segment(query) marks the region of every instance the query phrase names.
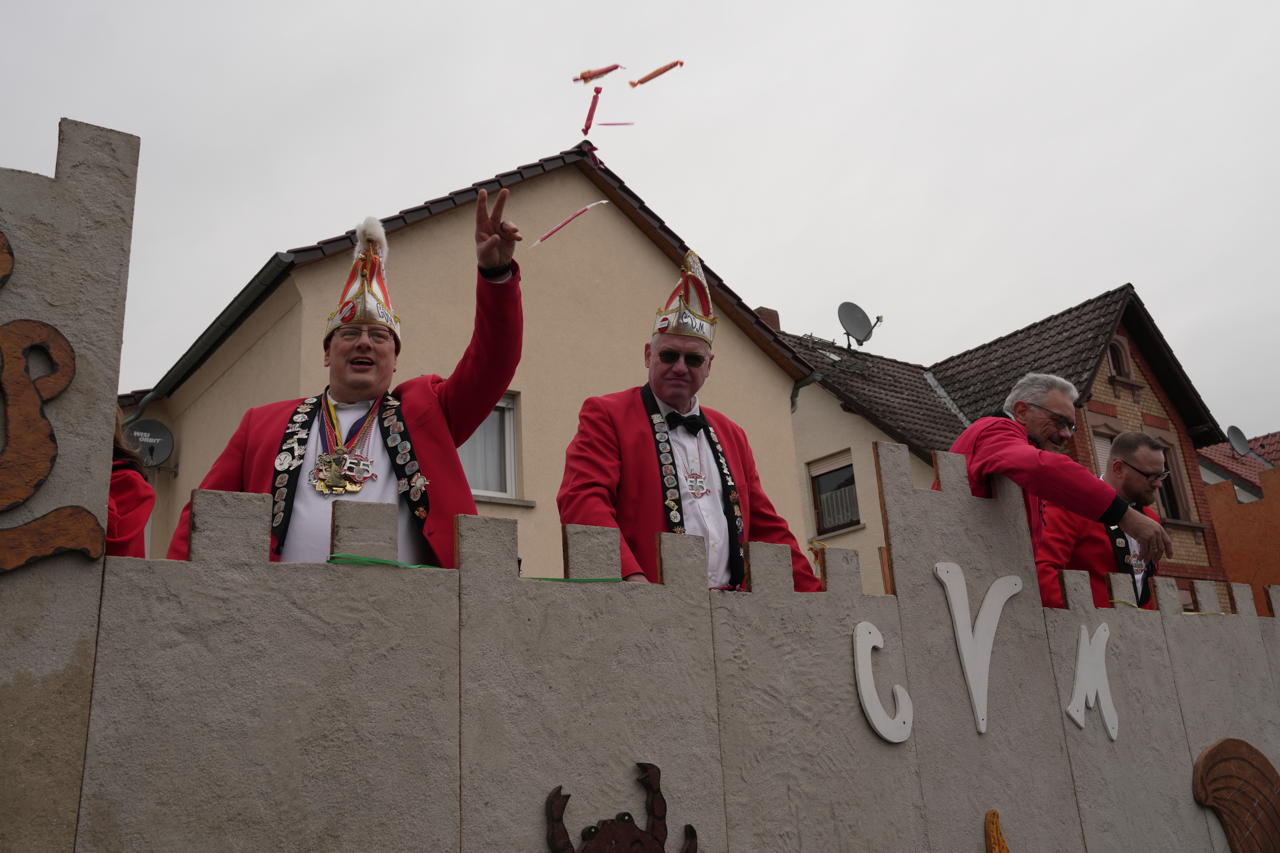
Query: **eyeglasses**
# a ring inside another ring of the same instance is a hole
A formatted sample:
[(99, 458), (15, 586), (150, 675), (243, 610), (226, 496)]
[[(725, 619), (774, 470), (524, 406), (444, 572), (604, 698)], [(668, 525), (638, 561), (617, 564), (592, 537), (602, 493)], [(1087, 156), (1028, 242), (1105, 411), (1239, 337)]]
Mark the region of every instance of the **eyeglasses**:
[(1149, 473), (1142, 470), (1133, 465), (1126, 460), (1120, 459), (1122, 463), (1154, 484), (1158, 484), (1164, 482), (1170, 475), (1172, 471), (1166, 470), (1155, 473)]
[(375, 345), (385, 345), (393, 340), (393, 336), (388, 330), (381, 328), (362, 329), (355, 327), (342, 327), (334, 335), (345, 343), (357, 343), (363, 335), (367, 335), (371, 343)]
[(1077, 430), (1077, 425), (1074, 420), (1068, 418), (1043, 406), (1028, 401), (1024, 401), (1028, 405), (1041, 410), (1048, 414), (1053, 424), (1060, 430), (1066, 430), (1071, 434), (1075, 434)]
[(696, 353), (684, 353), (674, 350), (665, 349), (659, 351), (658, 358), (663, 364), (672, 365), (679, 361), (683, 355), (685, 365), (691, 369), (696, 369), (702, 366), (707, 360), (708, 356)]

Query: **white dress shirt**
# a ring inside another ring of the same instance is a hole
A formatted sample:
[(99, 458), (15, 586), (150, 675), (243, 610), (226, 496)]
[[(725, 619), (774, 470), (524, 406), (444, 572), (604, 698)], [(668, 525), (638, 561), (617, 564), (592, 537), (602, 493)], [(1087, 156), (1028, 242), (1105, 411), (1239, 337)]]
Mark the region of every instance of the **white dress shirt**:
[[(397, 540), (399, 562), (416, 565), (427, 562), (427, 548), (422, 533), (422, 523), (411, 512), (407, 502), (400, 500), (395, 473), (377, 422), (378, 412), (371, 415), (374, 420), (365, 453), (372, 461), (376, 478), (366, 481), (360, 492), (326, 495), (318, 491), (310, 480), (321, 451), (324, 413), (322, 409), (313, 420), (289, 522), (289, 526), (281, 556), (281, 562), (323, 563), (328, 561), (331, 543), (332, 505), (334, 499), (396, 504), (398, 508)], [(372, 400), (349, 404), (333, 401), (341, 434), (345, 437), (352, 426), (374, 404)]]
[[(730, 582), (729, 567), (729, 548), (733, 546), (724, 510), (722, 478), (705, 429), (694, 437), (682, 426), (668, 431), (681, 499), (686, 533), (704, 537), (707, 553), (707, 580), (709, 588), (726, 587)], [(703, 475), (709, 493), (699, 498), (692, 497), (685, 477), (691, 466)], [(676, 410), (655, 397), (662, 417)], [(700, 406), (696, 397), (687, 415), (700, 414)]]

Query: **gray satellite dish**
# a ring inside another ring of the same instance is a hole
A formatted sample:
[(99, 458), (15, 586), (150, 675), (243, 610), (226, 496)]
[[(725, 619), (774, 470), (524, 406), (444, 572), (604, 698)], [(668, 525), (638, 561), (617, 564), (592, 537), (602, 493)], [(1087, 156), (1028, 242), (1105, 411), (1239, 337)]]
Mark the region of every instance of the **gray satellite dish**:
[(132, 440), (146, 466), (155, 467), (164, 463), (171, 455), (173, 447), (173, 438), (169, 429), (159, 421), (146, 419), (137, 421), (128, 426), (126, 432), (128, 438)]
[(838, 318), (848, 338), (852, 338), (860, 347), (869, 340), (875, 327), (882, 322), (883, 316), (877, 316), (874, 325), (870, 320), (865, 312), (856, 304), (849, 302), (843, 302), (838, 309)]
[(1228, 442), (1232, 450), (1239, 456), (1248, 456), (1251, 452), (1251, 448), (1248, 440), (1240, 428), (1236, 426), (1228, 426), (1227, 433)]

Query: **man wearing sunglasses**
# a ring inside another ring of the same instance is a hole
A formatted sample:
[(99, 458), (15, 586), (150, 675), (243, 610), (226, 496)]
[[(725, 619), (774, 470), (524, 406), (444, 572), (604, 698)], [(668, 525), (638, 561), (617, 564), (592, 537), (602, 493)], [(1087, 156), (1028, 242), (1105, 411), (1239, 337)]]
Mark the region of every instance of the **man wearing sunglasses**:
[(565, 475), (557, 499), (562, 522), (620, 529), (622, 576), (629, 581), (661, 582), (658, 561), (658, 538), (661, 531), (702, 535), (707, 545), (707, 582), (710, 589), (743, 589), (746, 581), (745, 542), (754, 541), (784, 544), (790, 548), (794, 588), (798, 591), (820, 591), (821, 585), (786, 524), (764, 494), (747, 438), (739, 426), (720, 413), (700, 406), (697, 395), (711, 371), (715, 318), (699, 260), (691, 251), (686, 257), (677, 287), (658, 315), (650, 342), (643, 347), (648, 383), (641, 387), (584, 401), (578, 431), (566, 451)]
[[(522, 319), (519, 270), (512, 260), (519, 229), (501, 218), (508, 190), (500, 190), (490, 211), (486, 192), (480, 189), (476, 205), (476, 320), (471, 342), (449, 377), (418, 376), (391, 388), (401, 347), (400, 320), (391, 305), (385, 277), (386, 237), (380, 222), (370, 216), (358, 229), (354, 262), (337, 304), (323, 328), (324, 364), (328, 372), (328, 387), (313, 396), (251, 408), (198, 488), (272, 494), (270, 559), (287, 562), (327, 562), (330, 553), (332, 505), (336, 499), (396, 504), (399, 510), (398, 553), (400, 563), (454, 567), (453, 518), (477, 511), (456, 450), (485, 420), (508, 387), (521, 355)], [(189, 558), (190, 507), (184, 508), (167, 553), (170, 559)]]
[[(1116, 526), (1084, 518), (1051, 502), (1046, 502), (1042, 536), (1036, 550), (1036, 561), (1042, 600), (1045, 606), (1064, 608), (1065, 602), (1061, 580), (1062, 569), (1083, 570), (1089, 573), (1092, 595), (1096, 607), (1111, 607), (1107, 575), (1118, 572), (1129, 575), (1133, 583), (1136, 603), (1147, 609), (1154, 609), (1154, 602), (1150, 595), (1151, 579), (1157, 569), (1156, 564), (1139, 557), (1137, 542)], [(1158, 522), (1158, 517), (1151, 508), (1168, 476), (1163, 446), (1152, 437), (1140, 432), (1123, 432), (1113, 440), (1102, 480), (1132, 507)]]
[(1029, 373), (1015, 383), (1004, 403), (1004, 417), (980, 417), (959, 436), (949, 450), (965, 455), (970, 488), (974, 496), (991, 497), (991, 477), (1001, 474), (1022, 487), (1033, 549), (1037, 548), (1043, 535), (1044, 504), (1047, 500), (1088, 519), (1117, 526), (1137, 543), (1137, 554), (1153, 565), (1172, 550), (1172, 541), (1159, 522), (1130, 506), (1116, 491), (1066, 455), (1063, 449), (1076, 430), (1075, 402), (1079, 394), (1072, 383), (1052, 374)]

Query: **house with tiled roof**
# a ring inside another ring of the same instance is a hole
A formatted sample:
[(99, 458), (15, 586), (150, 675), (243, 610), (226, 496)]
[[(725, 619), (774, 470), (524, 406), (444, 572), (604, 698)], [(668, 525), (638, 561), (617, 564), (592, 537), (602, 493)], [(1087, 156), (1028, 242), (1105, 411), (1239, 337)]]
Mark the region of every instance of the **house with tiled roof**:
[(1280, 431), (1248, 439), (1248, 453), (1237, 453), (1227, 441), (1199, 449), (1199, 462), (1214, 523), (1219, 539), (1223, 565), (1230, 581), (1251, 584), (1258, 612), (1270, 612), (1266, 586), (1280, 584)]
[(1280, 431), (1248, 439), (1249, 451), (1242, 454), (1235, 451), (1229, 442), (1223, 442), (1198, 449), (1198, 455), (1202, 476), (1206, 483), (1215, 483), (1229, 480), (1234, 484), (1238, 498), (1243, 504), (1262, 497), (1260, 476), (1263, 471), (1280, 466)]
[[(527, 237), (515, 253), (523, 274), (525, 331), (522, 361), (504, 401), (460, 452), (481, 514), (519, 520), (520, 553), (525, 574), (556, 576), (563, 572), (562, 539), (555, 498), (563, 474), (564, 450), (574, 433), (582, 399), (644, 383), (643, 352), (657, 311), (671, 293), (688, 245), (594, 154), (590, 141), (575, 147), (382, 218), (388, 238), (387, 278), (393, 304), (402, 321), (403, 341), (395, 382), (421, 374), (448, 375), (469, 341), (475, 310), (474, 206), (478, 191), (511, 190), (505, 214)], [(349, 232), (273, 255), (153, 388), (120, 397), (126, 409), (168, 426), (176, 441), (173, 458), (151, 472), (158, 494), (149, 543), (149, 554), (162, 556), (179, 512), (250, 406), (320, 393), (328, 377), (322, 361), (322, 329), (350, 268), (355, 233)], [(714, 270), (714, 257), (703, 261), (718, 319), (715, 372), (699, 397), (705, 404), (728, 412), (751, 436), (763, 485), (784, 518), (803, 513), (790, 411), (794, 387), (813, 369), (749, 308)], [(573, 212), (603, 198), (609, 200), (535, 248), (530, 243)], [(349, 222), (361, 221), (368, 211), (353, 210)]]
[[(1225, 579), (1221, 556), (1197, 463), (1197, 449), (1223, 441), (1225, 437), (1131, 284), (1127, 284), (1040, 321), (928, 366), (898, 361), (811, 336), (784, 334), (784, 340), (823, 375), (802, 393), (796, 419), (817, 416), (828, 428), (821, 437), (797, 426), (798, 456), (811, 484), (809, 530), (814, 537), (823, 529), (828, 543), (858, 549), (864, 563), (883, 549), (883, 533), (864, 523), (857, 529), (823, 526), (821, 506), (834, 500), (823, 491), (836, 485), (834, 476), (819, 481), (833, 455), (850, 463), (838, 488), (854, 488), (859, 500), (860, 522), (879, 513), (874, 490), (875, 475), (869, 451), (857, 452), (853, 440), (866, 432), (864, 420), (893, 440), (908, 444), (919, 466), (926, 468), (934, 450), (946, 449), (971, 421), (999, 412), (1013, 382), (1029, 371), (1055, 373), (1073, 382), (1080, 391), (1077, 434), (1067, 447), (1070, 456), (1097, 473), (1104, 464), (1111, 439), (1124, 430), (1139, 430), (1154, 436), (1164, 447), (1172, 475), (1163, 488), (1158, 509), (1175, 543), (1175, 557), (1164, 562), (1164, 570), (1189, 591), (1191, 579)], [(832, 404), (845, 413), (844, 428), (828, 416)]]

